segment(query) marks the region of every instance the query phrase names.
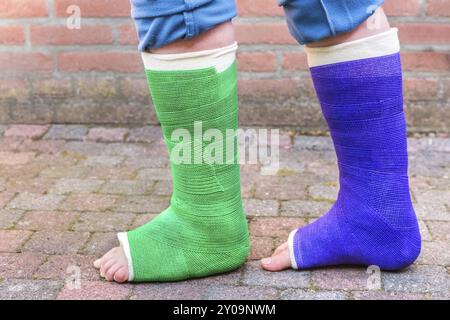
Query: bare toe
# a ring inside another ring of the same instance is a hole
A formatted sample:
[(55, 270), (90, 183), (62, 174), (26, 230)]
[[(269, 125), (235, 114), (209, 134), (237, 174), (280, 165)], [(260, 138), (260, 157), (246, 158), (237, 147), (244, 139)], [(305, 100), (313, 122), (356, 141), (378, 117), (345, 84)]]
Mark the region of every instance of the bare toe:
[(106, 275), (108, 271), (113, 265), (117, 263), (117, 260), (114, 258), (116, 257), (111, 257), (105, 261), (101, 266), (100, 269), (100, 273), (101, 277), (105, 277), (106, 279)]
[(262, 267), (266, 270), (275, 272), (290, 268), (291, 264), (288, 247), (285, 248), (280, 250), (278, 254), (275, 254), (271, 257), (266, 258), (262, 259), (261, 264)]
[(285, 242), (284, 243), (277, 247), (273, 254), (272, 255), (272, 256), (277, 255), (283, 251), (284, 250), (288, 248), (288, 244), (289, 243)]
[(128, 280), (128, 262), (125, 255), (124, 250), (120, 247), (116, 247), (111, 250), (102, 257), (94, 262), (94, 266), (100, 270), (100, 275), (108, 281), (115, 281), (120, 283), (124, 282)]
[(111, 257), (116, 251), (117, 247), (110, 250), (100, 258), (94, 261), (94, 267), (98, 269), (100, 269), (102, 265), (103, 264), (105, 263), (107, 259)]
[(110, 282), (114, 280), (116, 272), (122, 268), (123, 266), (119, 261), (115, 261), (113, 265), (111, 265), (105, 273), (105, 279)]
[(122, 266), (119, 270), (115, 272), (114, 276), (114, 280), (119, 283), (122, 283), (127, 281), (128, 279), (128, 267), (126, 266)]

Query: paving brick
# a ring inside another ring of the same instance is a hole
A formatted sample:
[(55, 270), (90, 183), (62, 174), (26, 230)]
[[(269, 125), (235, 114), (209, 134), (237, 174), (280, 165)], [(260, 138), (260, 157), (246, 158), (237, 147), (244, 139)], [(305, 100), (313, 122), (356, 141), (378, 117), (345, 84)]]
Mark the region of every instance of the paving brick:
[(386, 291), (394, 291), (414, 293), (416, 292), (429, 293), (447, 293), (450, 289), (449, 275), (444, 267), (423, 265), (414, 265), (402, 271), (389, 273), (385, 272), (382, 274), (383, 286)]
[(417, 263), (422, 264), (435, 265), (450, 266), (450, 242), (446, 241), (435, 241), (431, 242), (425, 241), (422, 244), (422, 248), (420, 256), (417, 261)]
[(282, 292), (280, 296), (280, 300), (345, 300), (349, 299), (347, 292), (339, 291), (317, 291), (307, 290), (289, 289)]
[(113, 208), (117, 203), (119, 198), (116, 196), (109, 195), (87, 194), (89, 195), (72, 194), (67, 197), (65, 201), (61, 204), (60, 209), (70, 211), (104, 211)]
[(25, 180), (34, 178), (42, 171), (43, 165), (38, 163), (33, 163), (33, 162), (25, 165), (5, 166), (0, 166), (0, 175), (4, 178), (12, 178), (20, 180), (26, 179)]
[(76, 254), (88, 239), (90, 234), (86, 232), (57, 231), (56, 231), (53, 230), (49, 231), (37, 231), (24, 246), (24, 250), (28, 252), (36, 252), (48, 254)]
[[(85, 177), (92, 179), (108, 180), (112, 178), (110, 177), (114, 177), (114, 179), (123, 180), (134, 179), (136, 176), (136, 172), (133, 168), (125, 167), (115, 167), (101, 166), (92, 167), (87, 173)], [(84, 167), (87, 169), (89, 168)]]
[(167, 181), (158, 181), (155, 186), (154, 190), (154, 194), (161, 196), (169, 196), (172, 194), (173, 190), (173, 185), (172, 181)]
[[(294, 180), (293, 179), (276, 177), (277, 176), (267, 176), (265, 177), (261, 177), (257, 182), (256, 186), (255, 197), (259, 199), (272, 199), (283, 200), (304, 199), (306, 196), (306, 190)], [(291, 187), (294, 185), (295, 183), (295, 187)]]
[(125, 284), (119, 284), (111, 282), (101, 281), (81, 281), (81, 288), (79, 289), (71, 288), (66, 285), (57, 296), (57, 300), (122, 300), (127, 299), (130, 294), (131, 290), (131, 285)]
[(91, 129), (90, 129), (87, 136), (86, 137), (87, 140), (99, 142), (120, 142), (124, 141), (128, 133), (128, 130), (123, 128), (93, 128)]
[(40, 194), (35, 194), (26, 192), (18, 195), (12, 200), (8, 207), (15, 209), (32, 210), (55, 210), (63, 200), (64, 196), (59, 195), (47, 194), (42, 195)]
[(22, 143), (24, 139), (19, 137), (13, 136), (10, 137), (0, 137), (0, 151), (16, 151)]
[(22, 151), (32, 151), (40, 153), (43, 153), (54, 154), (60, 151), (63, 147), (65, 143), (65, 141), (61, 140), (35, 140), (27, 139), (20, 145), (19, 150)]
[(28, 231), (14, 230), (0, 230), (0, 252), (11, 252), (9, 253), (19, 252), (21, 249), (23, 244), (29, 239), (33, 232)]
[(156, 147), (144, 144), (140, 144), (122, 143), (116, 142), (118, 143), (110, 143), (106, 145), (106, 147), (102, 153), (102, 155), (107, 156), (120, 156), (132, 158), (135, 157), (143, 157), (155, 155), (159, 154), (160, 150)]
[(320, 289), (329, 290), (365, 290), (367, 287), (367, 280), (369, 276), (364, 268), (334, 268), (332, 269), (326, 269), (316, 270), (312, 271), (312, 276), (313, 286)]
[(11, 228), (19, 221), (23, 214), (22, 210), (7, 209), (3, 209), (1, 210), (0, 211), (0, 229), (7, 229)]
[(88, 127), (81, 125), (52, 125), (47, 133), (44, 137), (44, 139), (61, 140), (82, 140), (86, 135), (88, 131)]
[(257, 260), (261, 259), (265, 257), (271, 256), (275, 248), (274, 241), (272, 238), (266, 237), (252, 237), (251, 240), (251, 250), (249, 258), (249, 260)]
[(222, 274), (214, 275), (207, 277), (189, 280), (192, 284), (199, 285), (204, 285), (208, 286), (217, 285), (224, 285), (222, 284), (231, 285), (238, 285), (241, 281), (243, 271), (245, 267), (245, 265), (238, 269), (227, 273)]
[(69, 229), (78, 217), (77, 213), (66, 212), (46, 211), (30, 211), (25, 213), (20, 221), (16, 225), (15, 229), (30, 230), (38, 231), (41, 230), (58, 230), (63, 231)]
[(31, 278), (34, 273), (39, 266), (45, 261), (45, 256), (40, 254), (32, 253), (5, 253), (0, 255), (0, 278), (6, 279), (21, 278), (19, 279)]
[(162, 132), (160, 127), (148, 126), (145, 127), (130, 129), (129, 136), (127, 137), (127, 141), (132, 142), (153, 142), (158, 141), (162, 139)]
[(303, 226), (307, 224), (305, 220), (301, 218), (280, 218), (282, 217), (273, 218), (259, 217), (251, 220), (250, 225), (250, 234), (253, 236), (262, 236), (287, 238), (290, 232), (295, 229)]
[(310, 273), (306, 271), (300, 272), (292, 270), (287, 270), (280, 272), (275, 273), (263, 270), (260, 266), (260, 261), (255, 261), (249, 263), (245, 266), (242, 284), (250, 286), (259, 286), (279, 288), (308, 288), (310, 284)]
[(198, 285), (193, 281), (186, 281), (188, 282), (174, 283), (154, 283), (142, 284), (134, 287), (131, 297), (132, 300), (200, 300), (204, 299), (205, 293), (207, 286), (203, 285)]
[(424, 300), (431, 299), (431, 296), (426, 294), (414, 293), (393, 292), (377, 291), (359, 291), (353, 292), (354, 299), (359, 300)]
[(101, 232), (96, 232), (90, 237), (86, 245), (79, 252), (86, 255), (94, 255), (100, 257), (111, 249), (120, 245), (117, 236), (117, 232), (107, 232), (105, 233)]
[(95, 212), (89, 213), (82, 213), (73, 228), (76, 231), (102, 232), (115, 231), (124, 231), (128, 229), (132, 222), (135, 218), (135, 214), (127, 213)]
[(49, 127), (48, 125), (13, 125), (7, 129), (4, 133), (4, 136), (13, 136), (34, 139), (38, 139), (40, 138), (48, 131)]
[(247, 215), (252, 216), (277, 216), (278, 214), (279, 203), (275, 200), (269, 200), (249, 199), (245, 199), (244, 202), (244, 211)]
[(89, 179), (59, 179), (49, 191), (50, 193), (57, 194), (65, 194), (76, 193), (83, 194), (92, 193), (98, 191), (100, 186), (105, 182), (101, 180)]
[(9, 165), (13, 166), (16, 165), (21, 165), (29, 163), (33, 158), (36, 154), (32, 152), (23, 152), (19, 153), (7, 152), (0, 152), (0, 165)]
[(428, 191), (421, 193), (417, 195), (416, 196), (419, 203), (428, 204), (435, 204), (439, 203), (447, 206), (450, 206), (450, 192), (447, 190), (428, 190)]
[(150, 168), (146, 168), (138, 171), (138, 177), (139, 179), (150, 180), (171, 180), (172, 178), (169, 169)]
[(329, 184), (327, 185), (322, 184), (318, 184), (312, 186), (308, 188), (308, 193), (310, 197), (314, 200), (319, 201), (326, 201), (333, 202), (336, 200), (339, 189), (338, 186)]
[(440, 203), (416, 203), (414, 205), (415, 211), (417, 215), (420, 219), (426, 220), (439, 221), (450, 221), (450, 212), (444, 204)]
[(89, 156), (87, 155), (92, 156), (101, 155), (109, 146), (105, 144), (96, 142), (86, 141), (71, 141), (65, 144), (65, 150), (73, 152), (82, 155)]
[(0, 208), (6, 207), (4, 206), (9, 203), (11, 199), (13, 199), (16, 194), (15, 192), (7, 191), (2, 191), (4, 192), (0, 192)]
[(149, 196), (129, 196), (123, 198), (121, 202), (120, 202), (114, 210), (122, 212), (147, 213), (159, 213), (166, 209), (169, 205), (169, 199)]
[(163, 154), (159, 155), (154, 155), (147, 157), (131, 157), (133, 158), (128, 157), (124, 160), (124, 164), (125, 164), (131, 168), (138, 170), (141, 169), (147, 168), (151, 168), (162, 169), (168, 167), (169, 163), (169, 160), (167, 155)]
[(421, 220), (417, 223), (419, 223), (419, 228), (421, 236), (423, 241), (431, 241), (432, 239), (432, 237), (425, 222)]
[(27, 193), (42, 194), (47, 193), (50, 187), (54, 184), (55, 180), (50, 178), (37, 177), (32, 179), (9, 179), (6, 184), (7, 189), (11, 192), (22, 193)]
[(81, 280), (85, 281), (100, 280), (100, 278), (98, 270), (94, 268), (93, 263), (95, 260), (95, 256), (75, 255), (56, 255), (52, 256), (49, 256), (47, 261), (38, 267), (34, 274), (34, 278), (40, 279), (61, 280), (69, 279), (73, 274), (74, 276), (72, 267), (78, 267), (80, 272)]
[(144, 214), (140, 213), (142, 214), (136, 214), (136, 217), (131, 227), (130, 228), (131, 230), (143, 225), (148, 222), (155, 218), (158, 214)]
[(445, 241), (449, 241), (450, 239), (450, 222), (439, 222), (429, 221), (428, 224), (429, 229), (434, 239), (439, 240)]
[(211, 286), (207, 288), (205, 294), (205, 298), (211, 300), (272, 300), (277, 298), (278, 294), (277, 290), (273, 288), (252, 287), (242, 286), (235, 286), (220, 285), (216, 286)]
[(92, 169), (88, 167), (79, 165), (74, 166), (72, 165), (60, 165), (56, 166), (51, 166), (45, 169), (40, 172), (40, 177), (57, 179), (58, 178), (65, 178), (67, 179), (72, 178), (87, 178)]
[(110, 180), (103, 186), (100, 191), (101, 193), (110, 194), (133, 195), (142, 195), (151, 193), (152, 190), (155, 183), (154, 181), (132, 180)]
[(296, 136), (294, 139), (294, 147), (300, 150), (304, 150), (323, 151), (325, 150), (330, 151), (334, 151), (334, 147), (332, 141), (329, 137), (300, 136)]
[(319, 201), (305, 200), (291, 200), (289, 201), (285, 201), (281, 202), (281, 216), (288, 216), (303, 217), (307, 218), (312, 217), (319, 217), (323, 215), (331, 209), (331, 204), (326, 202)]
[(120, 165), (122, 163), (123, 159), (122, 157), (114, 156), (88, 156), (86, 160), (84, 162), (83, 160), (83, 165), (88, 166), (111, 166), (111, 167)]
[(79, 161), (85, 158), (74, 153), (70, 152), (64, 150), (55, 154), (50, 154), (42, 153), (37, 155), (33, 162), (38, 162), (44, 164), (42, 167), (57, 166), (76, 166)]
[(61, 286), (59, 282), (55, 281), (39, 280), (10, 280), (6, 280), (0, 283), (0, 300), (54, 300)]

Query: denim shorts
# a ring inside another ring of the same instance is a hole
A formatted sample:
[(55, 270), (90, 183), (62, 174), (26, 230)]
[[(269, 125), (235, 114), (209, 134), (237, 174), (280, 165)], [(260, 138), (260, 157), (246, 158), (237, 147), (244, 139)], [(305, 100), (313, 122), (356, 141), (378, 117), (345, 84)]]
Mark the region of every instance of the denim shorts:
[[(232, 20), (237, 14), (235, 0), (131, 0), (132, 8), (131, 14), (135, 22), (139, 40), (139, 50), (144, 51), (160, 47), (180, 39), (192, 38), (220, 24)], [(278, 0), (278, 4), (284, 7), (286, 18), (291, 34), (301, 44), (305, 44), (323, 39), (341, 33), (349, 31), (364, 22), (385, 0)]]

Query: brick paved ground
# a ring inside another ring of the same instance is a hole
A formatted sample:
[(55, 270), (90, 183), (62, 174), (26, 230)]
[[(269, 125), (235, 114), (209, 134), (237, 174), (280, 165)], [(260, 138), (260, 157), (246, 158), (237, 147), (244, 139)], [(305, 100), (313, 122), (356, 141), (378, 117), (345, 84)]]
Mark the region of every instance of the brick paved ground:
[[(244, 166), (242, 173), (243, 190), (252, 238), (252, 251), (249, 262), (239, 270), (226, 275), (178, 283), (162, 284), (119, 285), (102, 281), (92, 266), (92, 260), (116, 244), (115, 231), (130, 229), (151, 219), (168, 204), (171, 187), (165, 150), (157, 127), (135, 128), (90, 128), (82, 126), (0, 126), (0, 299), (78, 299), (93, 298), (116, 299), (318, 299), (392, 299), (449, 298), (450, 246), (450, 137), (426, 137), (410, 139), (410, 164), (412, 194), (420, 222), (424, 241), (422, 254), (415, 265), (401, 272), (382, 272), (380, 288), (371, 290), (367, 286), (369, 275), (364, 268), (333, 268), (302, 272), (289, 271), (273, 274), (260, 270), (257, 260), (268, 254), (285, 239), (293, 227), (309, 223), (327, 210), (337, 194), (335, 157), (328, 137), (282, 136), (281, 167), (276, 176), (260, 176), (257, 166)], [(81, 271), (81, 289), (73, 289), (66, 279), (71, 279), (70, 266), (79, 266)]]

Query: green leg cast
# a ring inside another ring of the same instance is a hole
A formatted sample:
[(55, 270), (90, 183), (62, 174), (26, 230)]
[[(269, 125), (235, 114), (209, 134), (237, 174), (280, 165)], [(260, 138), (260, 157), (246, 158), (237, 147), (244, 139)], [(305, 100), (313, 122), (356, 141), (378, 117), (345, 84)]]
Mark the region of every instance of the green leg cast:
[[(238, 119), (236, 67), (234, 62), (229, 68), (222, 72), (217, 72), (215, 68), (185, 71), (146, 71), (149, 85), (158, 117), (161, 123), (165, 140), (171, 155), (171, 170), (173, 178), (173, 193), (170, 206), (149, 223), (127, 233), (133, 276), (132, 281), (138, 282), (149, 281), (174, 281), (207, 276), (231, 271), (241, 266), (246, 260), (249, 254), (249, 239), (247, 221), (243, 211), (240, 187), (240, 176), (236, 148), (231, 156), (222, 148), (216, 148), (214, 157), (223, 159), (223, 163), (214, 163), (202, 161), (192, 164), (180, 163), (174, 156), (176, 150), (181, 149), (191, 153), (191, 159), (198, 157), (199, 145), (194, 139), (194, 121), (201, 121), (203, 133), (209, 129), (216, 129), (225, 136), (230, 136), (230, 129), (237, 129)], [(174, 141), (172, 135), (175, 129), (185, 128), (192, 135), (192, 140)], [(201, 142), (199, 146), (203, 149), (208, 148), (208, 143)], [(235, 135), (232, 143), (237, 145)]]

